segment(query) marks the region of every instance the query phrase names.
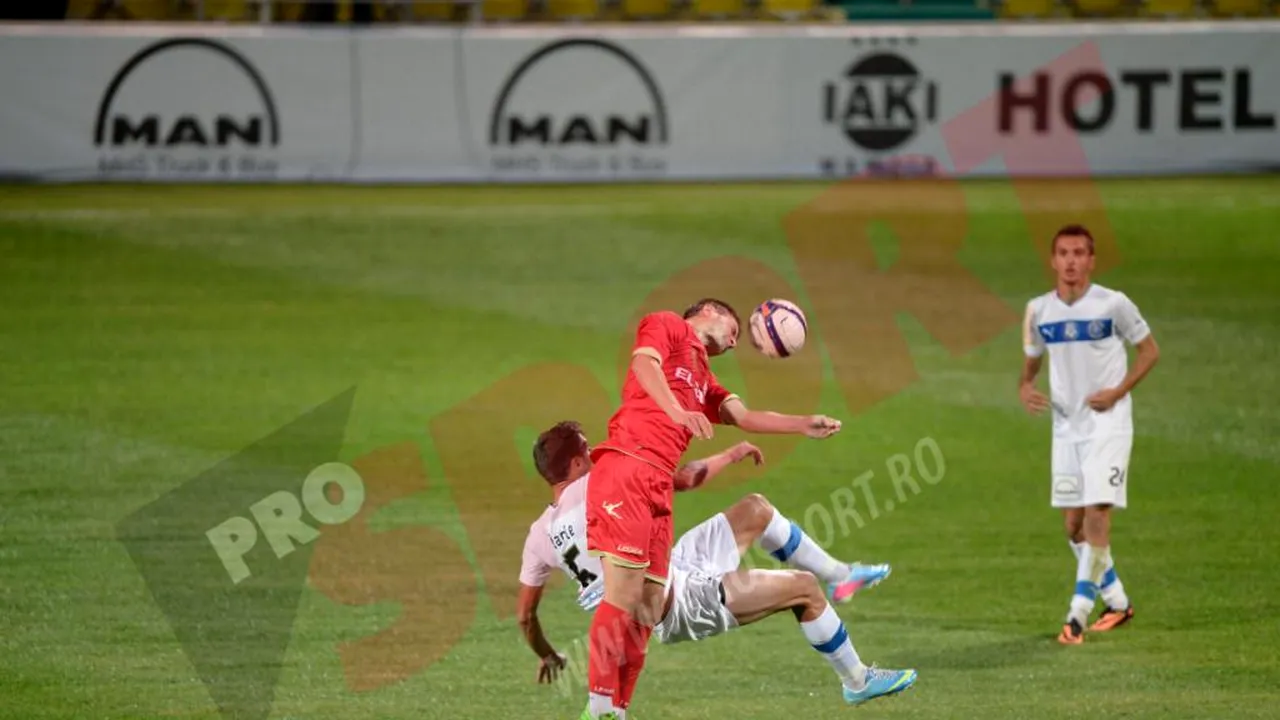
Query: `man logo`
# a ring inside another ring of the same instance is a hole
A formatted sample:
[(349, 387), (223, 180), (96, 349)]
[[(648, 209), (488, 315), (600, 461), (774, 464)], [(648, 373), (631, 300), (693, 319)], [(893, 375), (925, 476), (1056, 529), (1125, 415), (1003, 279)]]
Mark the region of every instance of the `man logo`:
[[(274, 100), (260, 73), (244, 56), (227, 44), (207, 38), (176, 38), (159, 41), (135, 53), (115, 74), (101, 98), (94, 126), (94, 144), (112, 153), (99, 159), (102, 173), (207, 175), (216, 171), (226, 174), (259, 175), (275, 173), (275, 161), (251, 154), (280, 144), (280, 123)], [(166, 62), (148, 62), (164, 54)]]
[(665, 172), (665, 160), (654, 156), (654, 147), (666, 145), (669, 138), (668, 116), (662, 94), (650, 71), (632, 54), (617, 45), (598, 39), (565, 39), (541, 47), (517, 65), (500, 88), (492, 108), (488, 130), (488, 144), (496, 150), (491, 163), (495, 171), (564, 174), (594, 176), (604, 173), (651, 174)]
[(823, 90), (823, 120), (840, 128), (851, 143), (864, 150), (879, 152), (890, 151), (902, 146), (912, 139), (924, 124), (936, 122), (938, 113), (938, 85), (923, 78), (916, 67), (906, 58), (891, 52), (875, 52), (854, 61), (845, 71), (843, 80), (825, 83)]

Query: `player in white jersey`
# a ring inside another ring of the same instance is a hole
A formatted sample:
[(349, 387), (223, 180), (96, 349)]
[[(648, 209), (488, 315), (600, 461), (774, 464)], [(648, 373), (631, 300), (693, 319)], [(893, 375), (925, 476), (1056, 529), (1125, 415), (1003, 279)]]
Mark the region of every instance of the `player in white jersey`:
[[(828, 661), (842, 681), (844, 700), (852, 705), (903, 691), (915, 682), (916, 671), (869, 668), (861, 662), (844, 625), (828, 601), (847, 602), (858, 590), (875, 585), (890, 574), (888, 565), (845, 564), (834, 559), (760, 495), (753, 493), (682, 535), (672, 549), (671, 576), (661, 618), (656, 618), (655, 634), (663, 644), (701, 640), (762, 619), (783, 610), (792, 609), (808, 642)], [(592, 611), (604, 595), (600, 559), (586, 553), (585, 508), (591, 463), (588, 443), (577, 422), (558, 423), (539, 437), (534, 449), (535, 466), (550, 486), (554, 501), (531, 526), (524, 546), (517, 613), (527, 642), (540, 659), (539, 682), (551, 682), (565, 662), (545, 638), (536, 613), (547, 578), (558, 567), (577, 585), (579, 606)], [(716, 455), (681, 466), (673, 479), (676, 492), (697, 488), (731, 464), (750, 458), (758, 464), (764, 460), (758, 448), (744, 442)], [(755, 543), (796, 570), (740, 569), (742, 556)]]
[[(1079, 644), (1100, 591), (1105, 609), (1089, 631), (1109, 631), (1133, 618), (1134, 611), (1115, 570), (1110, 547), (1111, 509), (1127, 507), (1128, 468), (1133, 439), (1131, 392), (1156, 363), (1160, 352), (1151, 331), (1135, 304), (1125, 294), (1090, 282), (1095, 259), (1093, 238), (1085, 227), (1072, 224), (1059, 230), (1052, 242), (1052, 266), (1057, 276), (1056, 289), (1028, 302), (1024, 325), (1024, 367), (1020, 384), (1020, 400), (1033, 415), (1052, 407), (1051, 505), (1063, 509), (1066, 533), (1077, 560), (1075, 589), (1059, 640), (1062, 644)], [(1034, 384), (1047, 350), (1050, 360), (1050, 398), (1037, 391)], [(1137, 347), (1137, 358), (1129, 369), (1126, 342)]]

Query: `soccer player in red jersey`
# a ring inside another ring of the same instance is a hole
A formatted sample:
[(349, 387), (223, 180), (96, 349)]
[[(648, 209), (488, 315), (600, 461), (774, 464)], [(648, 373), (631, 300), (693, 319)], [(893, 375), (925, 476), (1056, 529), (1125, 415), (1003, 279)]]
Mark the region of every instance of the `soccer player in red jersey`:
[(693, 438), (712, 438), (712, 423), (732, 424), (749, 433), (802, 434), (812, 438), (827, 438), (840, 430), (841, 423), (823, 415), (797, 416), (748, 409), (740, 398), (721, 387), (707, 360), (735, 348), (740, 330), (740, 318), (728, 303), (707, 297), (688, 308), (682, 317), (672, 312), (656, 312), (643, 317), (638, 327), (630, 367), (622, 391), (622, 405), (609, 422), (607, 440), (592, 449), (593, 468), (586, 509), (588, 553), (604, 558), (604, 598), (594, 614), (590, 630), (589, 699), (583, 720), (623, 719), (645, 660), (645, 649), (654, 625), (661, 616), (673, 533), (672, 515), (673, 477), (680, 459)]

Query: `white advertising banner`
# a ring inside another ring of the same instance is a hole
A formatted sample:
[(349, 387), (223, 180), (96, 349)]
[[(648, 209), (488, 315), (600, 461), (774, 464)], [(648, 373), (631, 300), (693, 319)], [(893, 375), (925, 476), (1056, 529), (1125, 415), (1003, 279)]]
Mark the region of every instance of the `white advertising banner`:
[(876, 35), (837, 42), (813, 42), (787, 53), (793, 154), (810, 162), (809, 172), (824, 175), (926, 171), (929, 167), (960, 174), (1064, 175), (1268, 170), (1280, 167), (1276, 119), (1280, 109), (1280, 23), (1263, 27), (1215, 26), (1213, 32), (1197, 32), (1171, 24), (1148, 24), (1138, 31), (1126, 26), (1097, 26), (1094, 32), (1055, 33), (1055, 27), (1024, 27), (1021, 34), (998, 33), (998, 26), (957, 36), (924, 29), (907, 35)]
[(354, 180), (385, 181), (467, 181), (477, 179), (478, 160), (465, 135), (469, 122), (460, 101), (468, 82), (462, 82), (456, 56), (460, 44), (453, 33), (379, 30), (375, 34), (353, 37), (349, 53), (358, 87), (352, 92), (359, 111), (358, 138), (354, 141), (358, 158), (348, 177)]
[(123, 28), (88, 35), (71, 27), (42, 26), (42, 31), (24, 28), (0, 36), (0, 98), (0, 176), (49, 180), (93, 179), (199, 181), (244, 180), (261, 181), (341, 178), (355, 159), (352, 142), (357, 108), (350, 95), (352, 67), (345, 33), (276, 32), (227, 36), (211, 34), (138, 34)]
[(855, 175), (1085, 175), (1271, 171), (1280, 168), (1280, 21), (1214, 23), (765, 26), (644, 26), (361, 30), (193, 26), (0, 26), (0, 64), (10, 70), (0, 77), (0, 176), (43, 180), (263, 181), (592, 182), (704, 179), (828, 178)]
[(764, 53), (738, 38), (620, 37), (581, 37), (547, 38), (480, 36), (465, 41), (463, 59), (467, 75), (468, 141), (477, 153), (478, 168), (484, 180), (660, 180), (664, 178), (729, 177), (775, 170), (784, 157), (781, 56)]

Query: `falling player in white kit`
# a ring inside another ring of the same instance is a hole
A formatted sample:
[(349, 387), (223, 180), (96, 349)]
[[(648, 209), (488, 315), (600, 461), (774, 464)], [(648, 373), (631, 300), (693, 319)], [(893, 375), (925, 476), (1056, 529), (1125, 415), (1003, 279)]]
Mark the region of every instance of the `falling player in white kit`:
[[(1083, 643), (1084, 629), (1100, 591), (1105, 608), (1089, 631), (1101, 632), (1113, 629), (1133, 618), (1133, 609), (1116, 572), (1110, 548), (1111, 509), (1127, 507), (1128, 469), (1133, 436), (1131, 392), (1157, 362), (1159, 355), (1158, 345), (1137, 307), (1125, 294), (1090, 282), (1095, 259), (1093, 238), (1085, 227), (1071, 224), (1059, 230), (1052, 242), (1052, 265), (1057, 277), (1056, 289), (1028, 302), (1024, 326), (1025, 362), (1020, 384), (1020, 399), (1029, 412), (1037, 414), (1051, 406), (1054, 412), (1051, 469), (1051, 505), (1063, 509), (1066, 533), (1077, 560), (1076, 585), (1058, 642), (1071, 645)], [(1036, 390), (1034, 385), (1046, 348), (1050, 354), (1050, 400)], [(1129, 370), (1125, 342), (1137, 347), (1137, 358)]]
[[(671, 575), (663, 612), (653, 631), (663, 644), (706, 639), (790, 608), (807, 640), (827, 660), (842, 681), (844, 700), (852, 705), (900, 692), (915, 683), (916, 671), (870, 668), (861, 663), (842, 621), (828, 602), (846, 603), (858, 590), (875, 585), (890, 574), (888, 565), (845, 564), (834, 559), (760, 495), (752, 494), (682, 535), (671, 551)], [(542, 433), (534, 447), (535, 466), (551, 487), (554, 501), (531, 526), (524, 546), (517, 613), (527, 642), (540, 659), (539, 682), (550, 682), (566, 662), (545, 639), (536, 611), (548, 576), (558, 567), (577, 585), (579, 605), (590, 611), (604, 597), (600, 558), (586, 554), (585, 508), (591, 463), (588, 443), (578, 423), (567, 420)], [(676, 473), (673, 486), (677, 492), (697, 488), (731, 464), (751, 457), (758, 465), (763, 459), (759, 449), (745, 442), (716, 455), (684, 465)], [(754, 543), (797, 570), (740, 569), (742, 556)]]

